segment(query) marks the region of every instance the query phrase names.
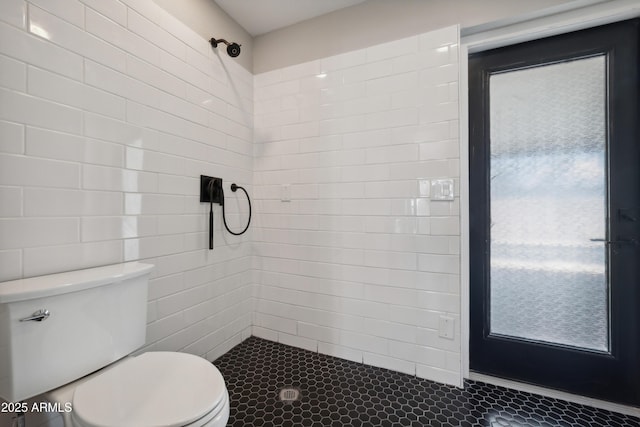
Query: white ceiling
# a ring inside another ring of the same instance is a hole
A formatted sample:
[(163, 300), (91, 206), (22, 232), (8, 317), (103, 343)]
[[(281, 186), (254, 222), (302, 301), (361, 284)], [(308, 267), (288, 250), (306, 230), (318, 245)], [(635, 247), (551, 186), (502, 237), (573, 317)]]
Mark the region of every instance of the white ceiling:
[(259, 35), (334, 11), (340, 9), (364, 2), (365, 0), (214, 0), (218, 5), (246, 30), (253, 36)]

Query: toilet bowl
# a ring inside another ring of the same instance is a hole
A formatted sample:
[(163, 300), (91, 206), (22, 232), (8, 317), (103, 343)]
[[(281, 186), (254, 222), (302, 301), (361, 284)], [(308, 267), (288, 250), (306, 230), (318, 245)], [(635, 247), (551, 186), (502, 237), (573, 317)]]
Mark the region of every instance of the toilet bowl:
[(215, 366), (204, 359), (190, 354), (170, 352), (149, 352), (136, 357), (127, 357), (95, 373), (45, 394), (45, 398), (60, 408), (73, 408), (62, 416), (66, 427), (224, 427), (229, 417), (229, 400), (223, 377)]
[(149, 352), (134, 356), (146, 343), (148, 281), (153, 265), (134, 262), (0, 283), (0, 397), (10, 402), (19, 402), (41, 394), (60, 410), (66, 427), (220, 427), (226, 425), (229, 415), (229, 398), (222, 375), (212, 363), (195, 355), (173, 352)]

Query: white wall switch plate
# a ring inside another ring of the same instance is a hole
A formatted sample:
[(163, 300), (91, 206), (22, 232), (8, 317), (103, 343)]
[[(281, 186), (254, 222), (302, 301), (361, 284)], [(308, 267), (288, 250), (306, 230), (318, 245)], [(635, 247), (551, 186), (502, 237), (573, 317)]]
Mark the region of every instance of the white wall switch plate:
[(428, 197), (430, 196), (431, 188), (430, 181), (425, 179), (420, 179), (422, 180), (418, 180), (419, 186), (419, 196), (422, 197)]
[(454, 201), (454, 183), (453, 179), (437, 179), (431, 181), (431, 200)]

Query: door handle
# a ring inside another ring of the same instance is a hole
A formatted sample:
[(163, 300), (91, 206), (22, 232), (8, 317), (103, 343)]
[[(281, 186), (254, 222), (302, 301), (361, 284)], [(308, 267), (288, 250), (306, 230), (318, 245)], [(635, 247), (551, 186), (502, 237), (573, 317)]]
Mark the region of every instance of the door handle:
[(602, 242), (608, 245), (629, 245), (636, 246), (640, 245), (640, 241), (639, 240), (634, 238), (626, 239), (626, 238), (615, 240), (608, 240), (600, 238), (592, 238), (594, 239), (590, 239), (590, 241), (595, 242)]

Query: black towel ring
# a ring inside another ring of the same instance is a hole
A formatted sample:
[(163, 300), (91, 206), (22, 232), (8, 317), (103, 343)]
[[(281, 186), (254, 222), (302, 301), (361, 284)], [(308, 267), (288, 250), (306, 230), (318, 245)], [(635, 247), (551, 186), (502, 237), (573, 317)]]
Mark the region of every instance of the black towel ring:
[(240, 188), (245, 194), (247, 199), (249, 210), (249, 215), (247, 223), (243, 230), (239, 232), (235, 232), (231, 230), (228, 226), (226, 221), (224, 197), (224, 190), (220, 187), (221, 195), (223, 218), (223, 222), (225, 227), (228, 232), (234, 235), (241, 235), (245, 233), (249, 227), (251, 221), (252, 213), (251, 203), (250, 198), (247, 191), (241, 186), (236, 185), (238, 184), (233, 183), (230, 187), (232, 192), (236, 192)]

